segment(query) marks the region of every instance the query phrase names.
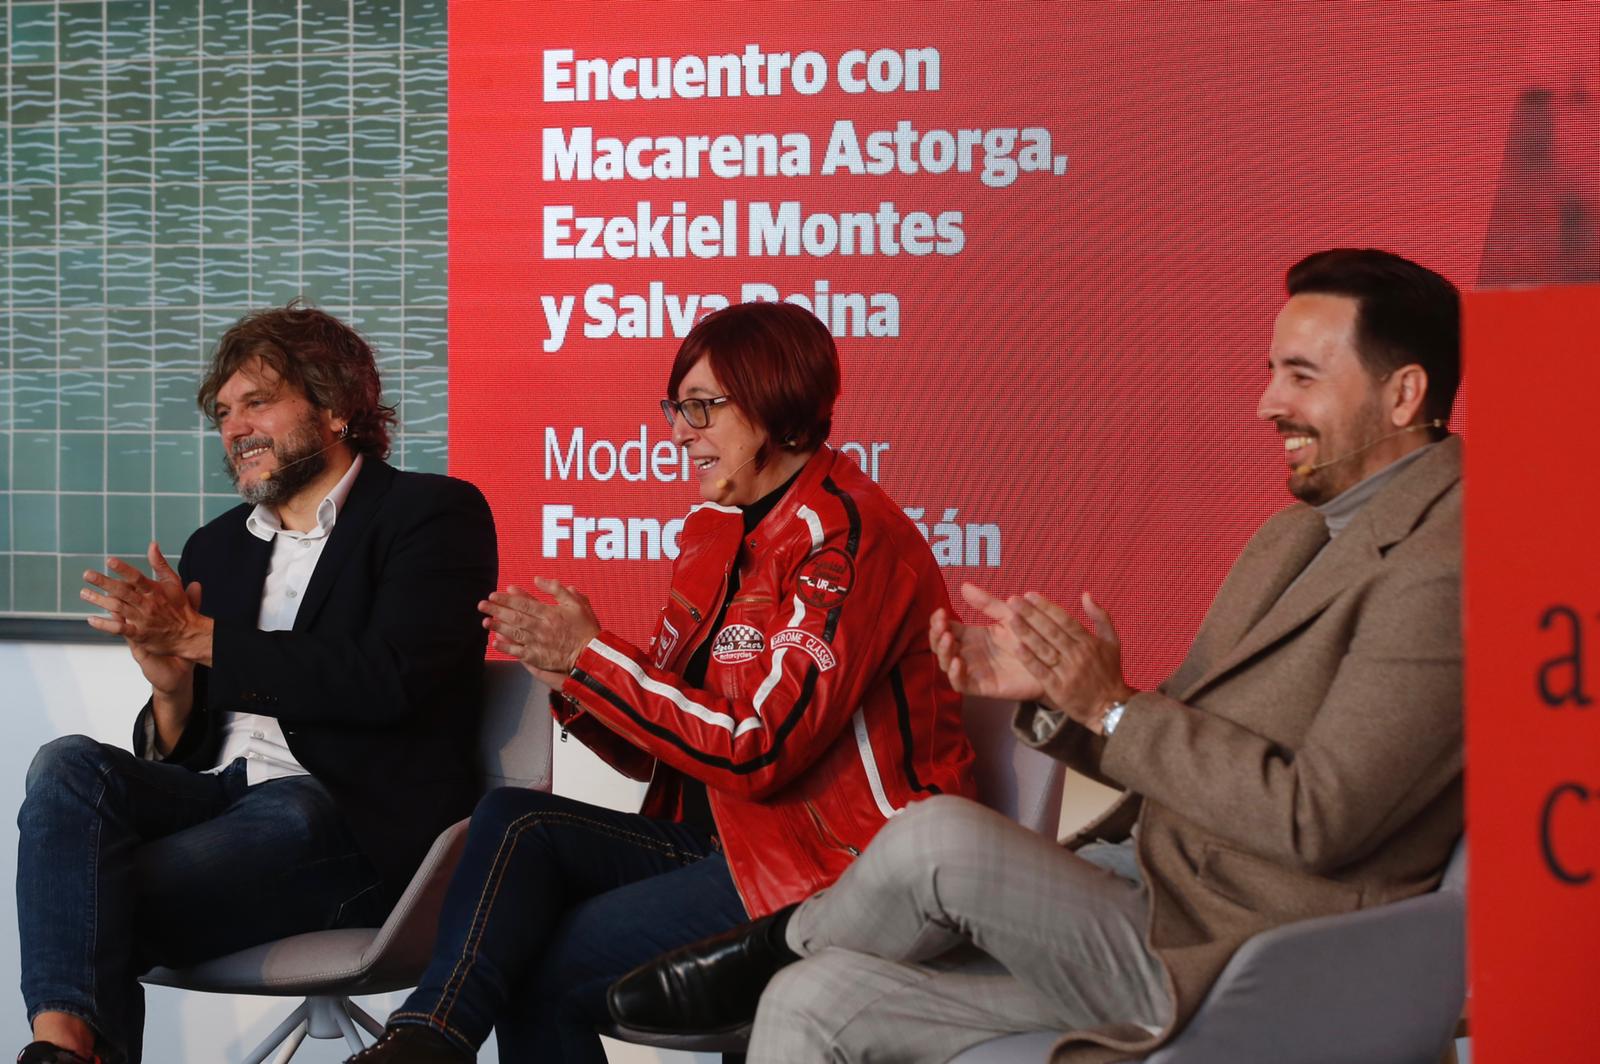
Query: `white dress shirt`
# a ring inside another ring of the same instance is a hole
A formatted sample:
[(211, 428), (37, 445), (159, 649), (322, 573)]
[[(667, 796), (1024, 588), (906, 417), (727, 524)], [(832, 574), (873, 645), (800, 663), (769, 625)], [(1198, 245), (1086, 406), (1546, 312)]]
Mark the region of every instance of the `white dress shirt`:
[[(305, 592), (342, 507), (362, 466), (362, 458), (358, 454), (349, 470), (318, 505), (316, 527), (304, 533), (283, 528), (276, 512), (264, 505), (257, 505), (245, 521), (250, 534), (274, 544), (262, 591), (257, 627), (263, 631), (284, 631), (292, 628)], [(216, 768), (210, 771), (219, 771), (241, 756), (247, 760), (247, 781), (251, 784), (306, 772), (289, 749), (278, 719), (245, 712), (226, 712), (221, 721), (222, 739)]]

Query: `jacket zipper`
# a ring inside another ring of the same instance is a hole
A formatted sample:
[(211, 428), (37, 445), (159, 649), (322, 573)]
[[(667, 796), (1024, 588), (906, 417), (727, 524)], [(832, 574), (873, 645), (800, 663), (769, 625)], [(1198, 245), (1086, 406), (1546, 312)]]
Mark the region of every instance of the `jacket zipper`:
[[(703, 613), (676, 589), (669, 589), (669, 595), (686, 609), (694, 622), (698, 624), (703, 618)], [(727, 575), (724, 574), (724, 581)]]
[[(669, 595), (686, 609), (697, 626), (702, 623), (705, 615), (675, 588), (669, 590)], [(690, 661), (703, 643), (714, 634), (708, 630), (691, 644), (686, 646), (683, 655), (679, 660), (686, 664)], [(727, 593), (728, 577), (732, 564), (731, 560), (725, 567), (715, 600), (719, 605)]]
[(860, 850), (844, 842), (824, 821), (811, 800), (805, 799), (803, 804), (815, 827), (824, 842), (829, 845), (846, 851), (853, 857), (860, 857)]
[[(675, 588), (669, 588), (669, 597), (684, 607), (698, 626), (702, 621), (703, 613)], [(678, 660), (685, 664), (692, 659), (702, 644), (713, 634), (706, 630), (694, 643), (685, 646)], [(647, 783), (645, 792), (647, 800), (656, 783), (656, 778), (661, 759), (656, 758), (652, 760), (651, 780)], [(721, 585), (719, 587), (716, 600), (719, 604), (726, 593), (728, 575), (732, 562), (725, 566)], [(746, 912), (751, 910), (746, 902)], [(737, 891), (738, 885), (736, 881), (735, 886)]]

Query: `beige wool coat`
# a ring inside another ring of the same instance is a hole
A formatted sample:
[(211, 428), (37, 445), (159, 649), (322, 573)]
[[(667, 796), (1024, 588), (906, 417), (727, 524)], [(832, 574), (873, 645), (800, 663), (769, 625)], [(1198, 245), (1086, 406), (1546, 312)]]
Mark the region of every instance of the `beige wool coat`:
[(1397, 901), (1435, 887), (1462, 829), (1461, 444), (1451, 436), (1409, 465), (1364, 506), (1297, 584), (1293, 582), (1328, 539), (1319, 512), (1298, 503), (1269, 520), (1248, 543), (1215, 598), (1182, 665), (1158, 691), (1137, 694), (1109, 740), (1068, 722), (1044, 740), (1033, 737), (1033, 708), (1025, 706), (1015, 722), (1019, 738), (1126, 792), (1119, 802), (1067, 844), (1124, 840), (1136, 822), (1137, 856), (1152, 899), (1146, 938), (1163, 963), (1176, 1006), (1175, 1022), (1158, 1036), (1129, 1024), (1068, 1033), (1055, 1045), (1054, 1062), (1102, 1061), (1149, 1053), (1187, 1022), (1232, 954), (1249, 937), (1283, 923)]

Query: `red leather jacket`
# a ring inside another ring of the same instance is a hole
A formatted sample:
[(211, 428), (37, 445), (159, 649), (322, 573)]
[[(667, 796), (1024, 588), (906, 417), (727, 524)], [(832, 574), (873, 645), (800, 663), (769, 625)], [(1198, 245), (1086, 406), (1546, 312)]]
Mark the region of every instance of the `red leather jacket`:
[[(748, 537), (739, 510), (706, 502), (691, 510), (679, 538), (680, 551), (649, 654), (604, 631), (583, 650), (560, 692), (568, 704), (556, 713), (564, 726), (626, 775), (651, 781), (642, 810), (647, 816), (680, 817), (683, 774), (703, 781), (734, 880), (750, 916), (762, 915), (831, 884), (887, 820), (910, 802), (939, 792), (973, 796), (972, 752), (961, 723), (960, 700), (936, 665), (927, 637), (931, 612), (948, 604), (948, 592), (928, 546), (910, 521), (849, 457), (824, 447), (808, 462), (789, 491)], [(714, 639), (703, 691), (686, 687), (679, 673), (705, 638)], [(741, 578), (720, 632), (711, 633), (735, 563)]]

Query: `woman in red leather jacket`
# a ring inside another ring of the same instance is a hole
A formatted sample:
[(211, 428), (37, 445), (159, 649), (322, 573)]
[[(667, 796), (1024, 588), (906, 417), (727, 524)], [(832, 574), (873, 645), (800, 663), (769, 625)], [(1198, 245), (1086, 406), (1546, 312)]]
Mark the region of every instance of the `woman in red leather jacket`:
[(948, 686), (927, 645), (930, 614), (948, 606), (947, 589), (925, 540), (899, 509), (852, 460), (826, 445), (840, 378), (837, 351), (825, 327), (804, 309), (785, 302), (730, 306), (701, 320), (678, 349), (662, 408), (692, 466), (704, 500), (685, 519), (670, 588), (648, 650), (605, 630), (581, 593), (549, 579), (534, 581), (543, 598), (510, 586), (481, 605), (495, 644), (551, 687), (557, 720), (622, 772), (651, 782), (640, 814), (624, 814), (536, 791), (506, 788), (487, 794), (473, 815), (464, 855), (450, 887), (431, 964), (378, 1043), (354, 1058), (364, 1064), (469, 1061), (494, 1027), (502, 1061), (605, 1061), (595, 1028), (606, 1021), (605, 989), (612, 980), (655, 955), (792, 903), (832, 883), (884, 823), (910, 802), (937, 793), (973, 794), (972, 754), (961, 726), (959, 696)]

